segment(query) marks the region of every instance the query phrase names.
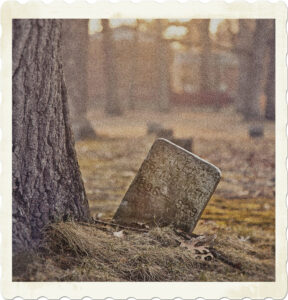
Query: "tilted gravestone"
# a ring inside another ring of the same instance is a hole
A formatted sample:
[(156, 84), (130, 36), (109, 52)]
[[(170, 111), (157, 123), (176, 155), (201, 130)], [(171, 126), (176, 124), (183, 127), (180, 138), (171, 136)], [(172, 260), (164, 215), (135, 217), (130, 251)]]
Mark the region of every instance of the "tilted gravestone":
[(221, 173), (219, 169), (195, 155), (172, 143), (164, 139), (156, 139), (147, 156), (125, 195), (117, 211), (114, 216), (114, 220), (120, 224), (144, 223), (151, 226), (165, 226), (171, 224), (187, 232), (192, 232), (196, 224), (213, 193), (221, 177)]

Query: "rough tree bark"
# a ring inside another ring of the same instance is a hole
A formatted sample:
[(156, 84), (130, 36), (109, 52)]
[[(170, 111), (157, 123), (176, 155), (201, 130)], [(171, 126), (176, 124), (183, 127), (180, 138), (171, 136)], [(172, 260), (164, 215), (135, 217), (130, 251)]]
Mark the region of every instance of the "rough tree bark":
[(101, 21), (102, 29), (102, 45), (104, 57), (104, 71), (106, 95), (106, 103), (105, 110), (107, 114), (114, 115), (119, 115), (122, 113), (118, 99), (117, 86), (117, 76), (114, 55), (114, 47), (113, 42), (112, 31), (110, 27), (109, 19), (102, 19)]
[(267, 79), (265, 87), (265, 91), (267, 99), (265, 111), (265, 118), (269, 120), (275, 120), (275, 20), (270, 20), (270, 31), (268, 39), (268, 49), (269, 57), (268, 70)]
[(52, 20), (21, 19), (13, 21), (13, 119), (12, 123), (13, 137), (13, 172), (12, 176), (13, 192), (13, 253), (33, 248), (38, 246), (41, 239), (41, 229), (49, 222), (70, 218), (85, 220), (89, 217), (89, 208), (76, 156), (68, 115), (67, 93), (63, 77), (60, 50), (60, 38), (61, 24), (59, 20)]
[(155, 102), (156, 100), (158, 104), (158, 110), (161, 112), (168, 112), (170, 109), (170, 82), (169, 59), (169, 47), (166, 42), (163, 38), (162, 33), (163, 28), (162, 27), (162, 20), (156, 18), (156, 37), (155, 41), (156, 43), (155, 47), (156, 53), (156, 68), (157, 72), (156, 96)]
[(87, 79), (88, 72), (87, 68), (89, 35), (88, 37), (88, 19), (70, 19), (61, 21), (63, 22), (62, 30), (63, 32), (62, 37), (63, 43), (62, 52), (65, 81), (68, 90), (70, 114), (72, 122), (72, 129), (76, 140), (95, 138), (96, 135), (87, 117), (88, 89), (88, 77)]

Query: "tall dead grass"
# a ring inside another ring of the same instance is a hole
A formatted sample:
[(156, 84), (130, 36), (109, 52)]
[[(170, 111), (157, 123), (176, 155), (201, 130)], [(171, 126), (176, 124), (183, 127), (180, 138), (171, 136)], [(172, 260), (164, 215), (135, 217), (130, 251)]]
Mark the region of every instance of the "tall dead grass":
[(247, 249), (226, 236), (224, 243), (218, 241), (214, 250), (215, 258), (211, 261), (197, 260), (191, 249), (179, 246), (181, 239), (171, 228), (155, 228), (146, 233), (132, 232), (126, 232), (122, 238), (117, 237), (110, 231), (104, 231), (91, 224), (79, 224), (71, 222), (54, 224), (46, 228), (44, 241), (40, 252), (29, 258), (14, 257), (15, 266), (12, 280), (19, 281), (134, 281), (233, 281), (274, 280), (273, 268), (271, 264), (263, 263), (251, 253), (251, 247)]

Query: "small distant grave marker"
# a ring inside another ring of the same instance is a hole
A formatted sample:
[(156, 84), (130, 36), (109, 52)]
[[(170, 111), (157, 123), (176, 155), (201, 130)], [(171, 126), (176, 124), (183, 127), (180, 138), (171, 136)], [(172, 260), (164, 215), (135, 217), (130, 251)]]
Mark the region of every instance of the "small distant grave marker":
[(221, 177), (221, 173), (218, 168), (176, 145), (164, 139), (156, 139), (147, 156), (125, 195), (117, 211), (114, 216), (114, 220), (120, 224), (144, 223), (151, 226), (165, 226), (171, 224), (187, 232), (192, 232), (196, 225), (204, 209), (212, 195)]
[(263, 126), (251, 126), (249, 129), (249, 136), (253, 138), (263, 137), (264, 133), (264, 131)]
[(157, 135), (158, 139), (159, 138), (169, 139), (169, 140), (173, 138), (173, 130), (171, 129), (161, 128), (163, 129), (158, 130)]
[(194, 151), (193, 150), (193, 139), (191, 138), (172, 138), (170, 141), (175, 144), (185, 149), (190, 152)]
[(159, 130), (163, 129), (162, 125), (158, 123), (154, 122), (152, 122), (148, 121), (147, 124), (147, 134), (157, 133)]

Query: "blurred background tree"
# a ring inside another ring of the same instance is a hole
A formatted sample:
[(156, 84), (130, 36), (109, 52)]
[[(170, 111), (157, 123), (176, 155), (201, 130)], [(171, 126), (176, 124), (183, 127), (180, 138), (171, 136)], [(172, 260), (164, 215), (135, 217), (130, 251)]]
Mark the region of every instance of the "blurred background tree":
[(70, 106), (70, 116), (72, 120), (72, 128), (76, 140), (97, 137), (87, 117), (88, 91), (88, 82), (87, 77), (88, 68), (87, 70), (89, 41), (88, 30), (88, 19), (68, 19), (63, 22), (62, 33), (62, 51), (64, 74), (67, 86)]
[(101, 19), (102, 31), (102, 49), (104, 56), (103, 61), (104, 63), (103, 74), (105, 82), (105, 88), (106, 104), (105, 109), (106, 113), (113, 115), (120, 115), (121, 113), (120, 104), (118, 100), (117, 79), (116, 67), (115, 63), (115, 54), (114, 43), (112, 35), (113, 33), (110, 27), (110, 23), (109, 19)]
[(261, 119), (260, 106), (260, 97), (263, 92), (263, 84), (265, 77), (265, 62), (267, 68), (267, 63), (264, 55), (267, 53), (267, 33), (269, 32), (268, 21), (260, 19), (262, 20), (239, 20), (239, 29), (237, 37), (237, 43), (235, 47), (236, 53), (238, 54), (239, 66), (239, 86), (238, 90), (239, 104), (240, 111), (244, 116), (246, 120)]
[(167, 41), (163, 38), (163, 33), (164, 21), (156, 18), (155, 23), (155, 50), (156, 63), (155, 67), (157, 72), (156, 79), (156, 89), (155, 87), (156, 92), (154, 97), (157, 99), (158, 109), (161, 112), (165, 112), (169, 111), (170, 107), (170, 81), (169, 58), (169, 45), (167, 45)]
[(265, 84), (266, 104), (265, 115), (266, 119), (274, 121), (275, 119), (275, 21), (273, 20), (269, 20), (269, 32), (267, 37), (268, 41), (268, 50), (268, 71), (266, 85)]
[(211, 84), (210, 75), (211, 58), (209, 30), (210, 20), (208, 19), (204, 19), (199, 22), (198, 25), (200, 35), (199, 44), (201, 48), (200, 63), (200, 90), (201, 92), (205, 92), (211, 89), (210, 84)]

